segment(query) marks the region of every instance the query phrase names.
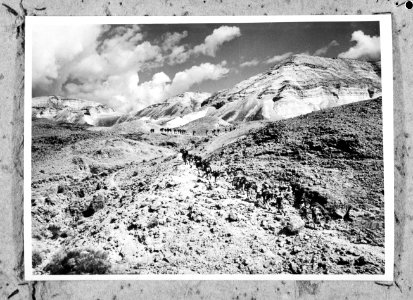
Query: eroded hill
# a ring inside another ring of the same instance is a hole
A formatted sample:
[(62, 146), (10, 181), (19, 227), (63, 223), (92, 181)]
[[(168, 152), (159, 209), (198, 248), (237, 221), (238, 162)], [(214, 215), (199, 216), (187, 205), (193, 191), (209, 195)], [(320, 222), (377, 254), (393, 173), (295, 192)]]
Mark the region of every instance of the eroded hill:
[(80, 125), (105, 126), (105, 127), (114, 125), (122, 115), (106, 105), (97, 102), (74, 98), (68, 98), (56, 96), (46, 96), (42, 97), (36, 97), (32, 99), (32, 119), (44, 119), (59, 123), (64, 123)]

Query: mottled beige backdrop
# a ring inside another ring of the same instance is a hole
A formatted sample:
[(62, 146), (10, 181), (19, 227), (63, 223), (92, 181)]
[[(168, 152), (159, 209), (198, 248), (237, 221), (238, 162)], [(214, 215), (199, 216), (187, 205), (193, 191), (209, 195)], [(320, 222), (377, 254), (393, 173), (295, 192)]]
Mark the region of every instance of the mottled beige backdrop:
[[(413, 10), (406, 9), (404, 0), (395, 1), (379, 0), (344, 0), (340, 1), (292, 0), (281, 1), (271, 0), (244, 1), (238, 0), (113, 0), (109, 1), (77, 0), (36, 0), (30, 1), (0, 0), (0, 299), (152, 299), (297, 299), (413, 299), (413, 217), (412, 160), (409, 154), (411, 150), (413, 129)], [(57, 16), (92, 15), (212, 15), (281, 15), (315, 14), (393, 14), (393, 28), (394, 94), (395, 144), (395, 265), (394, 282), (274, 281), (119, 281), (25, 282), (23, 270), (23, 148), (24, 16), (42, 15)]]

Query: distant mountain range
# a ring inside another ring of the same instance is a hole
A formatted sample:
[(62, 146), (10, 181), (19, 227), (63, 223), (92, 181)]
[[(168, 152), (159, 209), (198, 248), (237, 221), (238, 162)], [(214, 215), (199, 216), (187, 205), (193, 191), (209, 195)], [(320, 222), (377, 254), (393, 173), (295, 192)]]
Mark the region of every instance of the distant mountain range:
[(381, 95), (381, 66), (379, 62), (368, 62), (349, 59), (336, 59), (303, 55), (295, 55), (282, 61), (265, 72), (256, 75), (239, 83), (232, 88), (220, 91), (214, 94), (188, 92), (175, 96), (164, 101), (147, 107), (132, 115), (121, 115), (104, 105), (89, 101), (48, 97), (33, 98), (33, 116), (37, 118), (46, 118), (69, 123), (83, 123), (98, 126), (107, 126), (126, 122), (140, 126), (145, 122), (147, 128), (172, 127), (181, 127), (191, 123), (194, 128), (198, 119), (202, 124), (203, 129), (207, 123), (205, 117), (213, 117), (214, 122), (211, 122), (211, 129), (235, 123), (259, 120), (265, 120), (274, 121), (294, 117), (315, 111), (359, 101), (377, 98)]
[(63, 123), (71, 123), (84, 125), (101, 126), (112, 126), (122, 115), (111, 108), (105, 105), (95, 102), (86, 100), (69, 98), (65, 98), (57, 96), (46, 96), (42, 97), (37, 97), (32, 99), (32, 118), (43, 118)]

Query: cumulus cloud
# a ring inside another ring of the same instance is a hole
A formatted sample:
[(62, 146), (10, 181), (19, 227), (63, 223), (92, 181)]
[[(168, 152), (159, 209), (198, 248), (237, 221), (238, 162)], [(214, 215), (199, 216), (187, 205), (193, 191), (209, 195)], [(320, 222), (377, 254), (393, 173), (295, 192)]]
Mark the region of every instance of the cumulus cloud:
[(183, 45), (179, 46), (177, 46), (173, 48), (170, 54), (168, 55), (167, 60), (169, 65), (174, 65), (183, 63), (188, 60), (191, 54), (190, 51), (187, 51), (186, 47)]
[(135, 111), (164, 99), (168, 87), (167, 83), (171, 80), (165, 73), (161, 72), (154, 75), (150, 81), (139, 84), (139, 75), (135, 72), (130, 71), (125, 73), (116, 75), (111, 75), (101, 82), (96, 81), (94, 82), (79, 84), (68, 83), (65, 87), (72, 96), (85, 99), (99, 99), (100, 103), (109, 104), (121, 112)]
[(255, 58), (249, 61), (246, 61), (240, 64), (240, 67), (246, 67), (257, 66), (260, 62)]
[(316, 50), (313, 55), (317, 56), (321, 56), (326, 54), (330, 48), (334, 47), (339, 46), (339, 44), (336, 40), (332, 40), (329, 44)]
[(125, 112), (132, 111), (136, 111), (149, 105), (157, 103), (170, 97), (186, 91), (195, 84), (208, 80), (217, 80), (226, 75), (229, 71), (225, 66), (225, 61), (218, 64), (204, 63), (176, 73), (172, 81), (164, 72), (159, 72), (153, 75), (152, 79), (143, 83), (139, 83), (139, 77), (137, 73), (131, 71), (121, 74), (109, 76), (106, 80), (79, 84), (68, 83), (66, 86), (67, 91), (72, 95), (76, 97), (88, 99), (98, 99), (103, 103), (112, 104), (117, 110)]
[(103, 80), (108, 77), (148, 66), (148, 62), (160, 64), (162, 57), (160, 47), (147, 42), (142, 42), (143, 35), (139, 31), (139, 26), (119, 26), (111, 27), (107, 25), (72, 25), (68, 26), (36, 26), (33, 33), (33, 89), (35, 95), (37, 90), (60, 94), (65, 91), (65, 83), (73, 81), (89, 82)]
[[(204, 63), (196, 65), (174, 74), (173, 79), (163, 72), (158, 72), (148, 81), (141, 83), (139, 79), (139, 73), (158, 67), (162, 67), (166, 62), (171, 65), (185, 62), (196, 52), (187, 45), (180, 45), (181, 41), (188, 35), (188, 31), (167, 33), (159, 40), (150, 42), (144, 39), (145, 35), (137, 25), (72, 25), (70, 26), (39, 26), (35, 29), (33, 39), (33, 95), (55, 94), (97, 101), (124, 112), (139, 109), (185, 91), (195, 84), (208, 80), (216, 80), (226, 75), (229, 71), (225, 66), (225, 60), (218, 64)], [(218, 48), (225, 42), (230, 40), (239, 34), (239, 29), (222, 25), (206, 38), (202, 50), (196, 50), (209, 55), (214, 55)]]
[(174, 77), (169, 91), (171, 95), (179, 94), (189, 89), (193, 85), (201, 82), (207, 80), (217, 80), (221, 78), (226, 75), (229, 71), (229, 69), (225, 68), (226, 62), (224, 61), (219, 64), (204, 63), (198, 66), (194, 66), (181, 72), (176, 73)]
[(70, 68), (70, 74), (81, 80), (87, 80), (91, 78), (99, 79), (112, 75), (120, 74), (131, 70), (140, 69), (144, 67), (150, 67), (148, 61), (156, 65), (157, 61), (160, 65), (162, 58), (161, 51), (159, 46), (153, 45), (146, 41), (133, 47), (126, 47), (118, 45), (105, 48), (100, 55), (96, 52), (86, 56), (77, 62), (74, 62)]
[(381, 53), (380, 50), (380, 36), (370, 36), (363, 33), (365, 32), (359, 30), (352, 33), (351, 41), (357, 42), (356, 44), (348, 49), (348, 50), (339, 54), (338, 57), (345, 58), (359, 59), (366, 60), (380, 60)]
[(237, 37), (242, 36), (239, 28), (235, 26), (230, 27), (228, 26), (221, 26), (221, 27), (214, 29), (212, 33), (205, 38), (204, 43), (197, 45), (191, 49), (188, 45), (178, 45), (180, 41), (188, 35), (187, 31), (180, 33), (170, 33), (166, 34), (166, 39), (163, 45), (163, 49), (172, 51), (167, 56), (166, 60), (169, 65), (174, 65), (183, 63), (187, 61), (191, 56), (191, 55), (202, 54), (209, 56), (215, 57), (216, 53), (221, 46), (226, 42), (230, 41)]
[(33, 30), (32, 66), (33, 74), (32, 78), (34, 88), (45, 89), (50, 89), (53, 81), (57, 79), (68, 65), (72, 62), (80, 58), (89, 49), (94, 48), (97, 44), (97, 38), (101, 32), (101, 27), (98, 25), (80, 25), (60, 26), (38, 25)]
[(280, 55), (276, 55), (270, 58), (265, 61), (268, 64), (275, 64), (293, 55), (293, 52), (288, 52)]
[(70, 83), (65, 86), (65, 88), (71, 96), (84, 99), (94, 100), (98, 99), (100, 103), (108, 104), (120, 111), (128, 111), (134, 108), (134, 103), (130, 102), (130, 97), (136, 94), (137, 84), (139, 81), (139, 77), (137, 73), (131, 72), (121, 74), (108, 76), (104, 81), (85, 82), (81, 84), (76, 84)]
[(187, 37), (188, 36), (188, 32), (187, 31), (183, 31), (182, 33), (177, 32), (171, 33), (172, 32), (167, 32), (164, 37), (164, 42), (163, 40), (162, 46), (163, 50), (167, 50), (172, 49), (181, 42), (181, 40)]
[(221, 26), (213, 31), (211, 35), (209, 35), (205, 38), (204, 43), (198, 45), (193, 48), (193, 53), (199, 53), (210, 56), (215, 57), (216, 52), (219, 48), (224, 43), (232, 40), (237, 37), (241, 36), (241, 32), (239, 27), (233, 26)]

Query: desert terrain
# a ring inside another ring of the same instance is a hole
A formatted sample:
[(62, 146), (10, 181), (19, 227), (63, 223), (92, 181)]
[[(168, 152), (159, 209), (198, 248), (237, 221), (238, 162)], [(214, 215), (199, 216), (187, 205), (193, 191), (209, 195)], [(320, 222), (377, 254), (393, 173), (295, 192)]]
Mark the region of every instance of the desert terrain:
[[(182, 95), (141, 111), (134, 115), (122, 117), (103, 107), (91, 111), (90, 105), (54, 104), (51, 110), (47, 101), (36, 108), (32, 128), (32, 264), (35, 274), (377, 274), (384, 274), (384, 200), (382, 134), (382, 103), (378, 65), (342, 59), (320, 59), (297, 56), (228, 90), (214, 94)], [(267, 182), (278, 194), (279, 200), (264, 205), (257, 195), (236, 184), (237, 175), (260, 186)], [(193, 163), (185, 161), (182, 149), (210, 164), (211, 169), (219, 174), (215, 180)], [(111, 123), (106, 127), (92, 118), (99, 115), (100, 109)]]

